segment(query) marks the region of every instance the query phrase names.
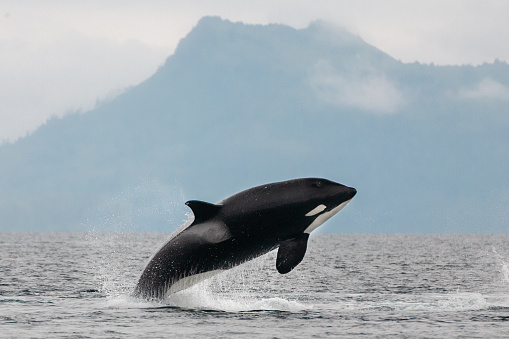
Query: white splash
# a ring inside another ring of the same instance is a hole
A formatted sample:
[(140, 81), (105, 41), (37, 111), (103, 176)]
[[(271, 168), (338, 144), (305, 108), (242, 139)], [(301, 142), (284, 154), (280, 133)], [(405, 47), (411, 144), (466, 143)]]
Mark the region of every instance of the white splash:
[(170, 295), (165, 301), (168, 305), (188, 309), (196, 309), (213, 310), (231, 312), (262, 311), (260, 310), (276, 311), (299, 312), (311, 308), (296, 301), (287, 300), (279, 297), (264, 298), (260, 299), (249, 294), (235, 293), (225, 294), (213, 292), (210, 287), (210, 280), (206, 280), (190, 288), (174, 294)]

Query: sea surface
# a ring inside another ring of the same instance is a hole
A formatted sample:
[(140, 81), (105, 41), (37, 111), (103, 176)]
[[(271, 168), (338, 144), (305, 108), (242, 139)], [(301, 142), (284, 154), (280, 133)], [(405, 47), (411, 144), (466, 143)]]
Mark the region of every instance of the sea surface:
[(457, 337), (480, 338), (509, 337), (509, 235), (477, 235), (319, 234), (312, 235), (304, 261), (287, 275), (280, 275), (276, 270), (274, 252), (221, 274), (190, 289), (177, 293), (163, 302), (146, 302), (129, 296), (147, 260), (170, 234), (89, 232), (85, 233), (0, 233), (0, 338), (40, 338), (55, 337), (78, 338), (240, 338), (407, 337)]

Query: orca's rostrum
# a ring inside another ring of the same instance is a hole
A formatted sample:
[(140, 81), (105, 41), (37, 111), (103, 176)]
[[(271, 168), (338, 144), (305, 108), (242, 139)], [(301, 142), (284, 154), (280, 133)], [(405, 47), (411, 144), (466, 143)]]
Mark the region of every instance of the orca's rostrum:
[(278, 272), (284, 274), (289, 272), (302, 261), (306, 251), (309, 234), (342, 209), (357, 194), (355, 189), (325, 179), (305, 178), (274, 183), (251, 188), (224, 199), (215, 204), (194, 200), (186, 202), (193, 212), (195, 219), (181, 226), (151, 259), (145, 268), (134, 291), (135, 296), (147, 299), (163, 299), (169, 294), (185, 289), (215, 274), (257, 257), (279, 247), (276, 262)]

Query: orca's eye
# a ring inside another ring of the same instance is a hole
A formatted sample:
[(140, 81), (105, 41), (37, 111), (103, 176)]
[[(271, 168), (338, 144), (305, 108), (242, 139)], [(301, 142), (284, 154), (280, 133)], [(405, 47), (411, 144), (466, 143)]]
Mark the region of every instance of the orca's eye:
[(321, 181), (317, 181), (313, 183), (313, 186), (319, 188), (322, 186), (322, 182)]

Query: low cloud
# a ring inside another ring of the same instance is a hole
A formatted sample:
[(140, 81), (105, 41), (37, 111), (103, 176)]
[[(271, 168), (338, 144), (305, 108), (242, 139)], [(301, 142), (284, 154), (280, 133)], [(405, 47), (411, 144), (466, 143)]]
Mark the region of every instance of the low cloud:
[(476, 85), (472, 87), (468, 88), (463, 88), (458, 91), (458, 97), (461, 99), (494, 100), (505, 101), (509, 101), (509, 88), (506, 86), (490, 78), (485, 78)]
[(366, 76), (360, 76), (356, 74), (341, 74), (327, 62), (322, 60), (313, 67), (310, 82), (311, 86), (315, 93), (317, 99), (327, 104), (340, 107), (346, 106), (371, 112), (377, 114), (390, 114), (395, 113), (404, 105), (405, 101), (403, 95), (396, 85), (389, 80), (384, 74), (370, 74)]
[(158, 66), (162, 64), (168, 53), (165, 49), (152, 47), (134, 40), (119, 42), (97, 37), (89, 37), (76, 32), (69, 32), (57, 38), (37, 43), (19, 37), (15, 39), (0, 39), (0, 79), (0, 101), (3, 105), (0, 109), (0, 145), (4, 140), (12, 141), (34, 130), (52, 116), (61, 116), (70, 112), (85, 111), (93, 108), (98, 99), (102, 99), (125, 88), (139, 83), (155, 72)]

